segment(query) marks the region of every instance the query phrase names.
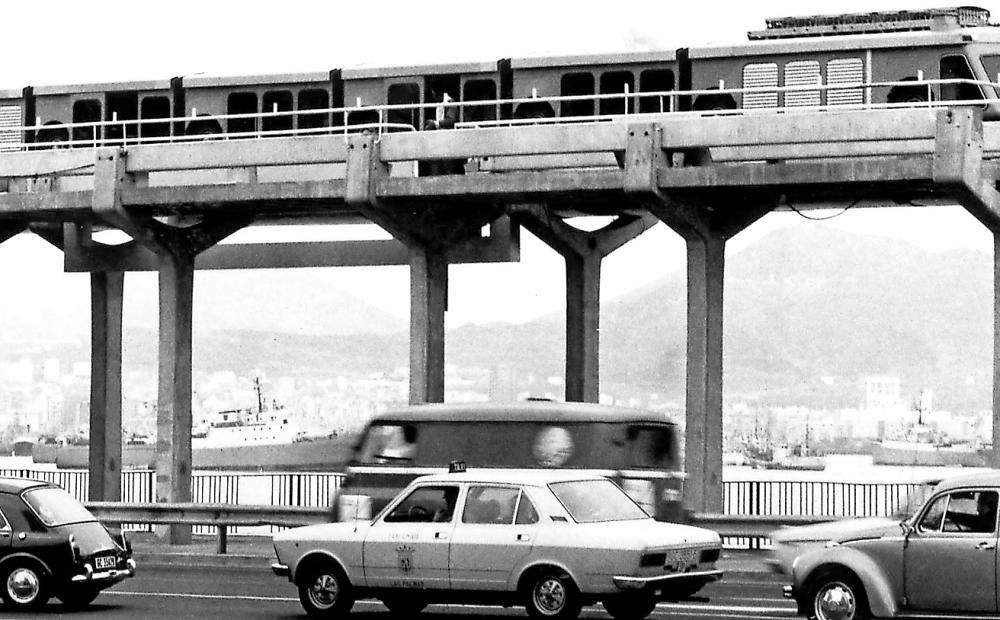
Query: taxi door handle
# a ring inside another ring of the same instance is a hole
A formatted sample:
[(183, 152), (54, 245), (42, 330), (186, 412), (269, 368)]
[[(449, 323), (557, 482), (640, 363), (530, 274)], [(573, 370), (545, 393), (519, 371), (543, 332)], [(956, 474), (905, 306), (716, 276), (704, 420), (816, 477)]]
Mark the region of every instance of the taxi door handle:
[(975, 546), (977, 550), (991, 550), (996, 549), (996, 543), (991, 542), (987, 541), (984, 541)]
[(443, 540), (448, 538), (448, 536), (447, 532), (437, 532), (433, 535), (435, 539)]
[(516, 539), (518, 541), (530, 541), (531, 539), (531, 535), (522, 533), (521, 534), (517, 534)]

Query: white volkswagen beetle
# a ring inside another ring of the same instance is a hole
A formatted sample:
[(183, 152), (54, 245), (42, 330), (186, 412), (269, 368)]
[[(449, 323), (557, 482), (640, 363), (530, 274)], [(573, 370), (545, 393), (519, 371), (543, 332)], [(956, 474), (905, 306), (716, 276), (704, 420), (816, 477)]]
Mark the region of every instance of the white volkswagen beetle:
[(393, 612), (410, 615), (435, 602), (461, 602), (510, 606), (523, 604), (532, 618), (576, 619), (583, 605), (600, 601), (615, 619), (642, 619), (651, 613), (658, 601), (684, 599), (723, 574), (716, 566), (722, 546), (716, 532), (696, 527), (655, 521), (611, 480), (598, 476), (558, 470), (468, 470), (459, 464), (454, 473), (425, 476), (414, 481), (373, 518), (303, 527), (280, 532), (273, 537), (277, 560), (271, 569), (297, 585), (303, 609), (315, 617), (333, 617), (346, 614), (358, 598), (378, 598)]

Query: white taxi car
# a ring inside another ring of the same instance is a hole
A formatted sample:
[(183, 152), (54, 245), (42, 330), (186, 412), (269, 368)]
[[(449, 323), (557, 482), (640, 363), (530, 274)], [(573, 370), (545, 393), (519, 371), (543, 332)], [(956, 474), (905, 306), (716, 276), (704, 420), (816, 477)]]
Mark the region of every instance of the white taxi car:
[(419, 477), (372, 519), (307, 526), (277, 533), (273, 538), (277, 559), (272, 571), (297, 585), (302, 606), (313, 617), (332, 617), (346, 614), (359, 598), (378, 598), (393, 612), (411, 616), (430, 603), (462, 602), (503, 605), (524, 605), (530, 617), (567, 620), (578, 617), (582, 606), (600, 601), (615, 619), (642, 619), (651, 613), (657, 601), (683, 599), (723, 574), (716, 566), (722, 544), (716, 532), (696, 527), (655, 521), (611, 480), (598, 476), (558, 470), (465, 470), (459, 465), (456, 472)]

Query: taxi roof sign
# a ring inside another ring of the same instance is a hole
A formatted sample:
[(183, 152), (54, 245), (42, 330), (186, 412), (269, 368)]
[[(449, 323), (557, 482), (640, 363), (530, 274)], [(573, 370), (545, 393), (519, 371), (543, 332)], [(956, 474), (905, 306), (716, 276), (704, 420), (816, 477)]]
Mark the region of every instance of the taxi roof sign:
[(464, 461), (460, 461), (456, 460), (449, 463), (449, 473), (466, 473), (466, 464)]

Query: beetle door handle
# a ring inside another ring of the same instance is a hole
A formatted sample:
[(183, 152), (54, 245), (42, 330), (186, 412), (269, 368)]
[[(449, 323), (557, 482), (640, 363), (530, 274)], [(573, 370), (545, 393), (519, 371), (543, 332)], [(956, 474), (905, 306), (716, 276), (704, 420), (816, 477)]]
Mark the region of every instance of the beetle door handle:
[(520, 533), (521, 534), (517, 534), (516, 539), (518, 541), (529, 541), (531, 540), (531, 536), (530, 534)]
[(996, 544), (988, 541), (984, 541), (979, 543), (976, 547), (977, 550), (991, 550), (996, 549)]
[(433, 535), (435, 539), (446, 539), (449, 537), (448, 536), (447, 532), (437, 532)]

